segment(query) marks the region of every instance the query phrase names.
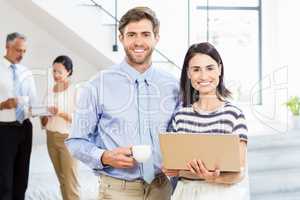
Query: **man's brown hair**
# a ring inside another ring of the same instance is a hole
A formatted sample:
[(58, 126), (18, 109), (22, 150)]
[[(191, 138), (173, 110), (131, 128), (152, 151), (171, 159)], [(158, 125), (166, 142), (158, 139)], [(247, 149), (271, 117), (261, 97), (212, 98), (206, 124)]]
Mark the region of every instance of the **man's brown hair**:
[(159, 21), (156, 16), (155, 12), (151, 9), (147, 7), (136, 7), (127, 11), (122, 17), (119, 24), (119, 30), (122, 35), (123, 33), (123, 31), (127, 24), (128, 24), (131, 22), (137, 22), (143, 19), (147, 19), (151, 21), (153, 27), (153, 31), (155, 35), (157, 35), (159, 31)]

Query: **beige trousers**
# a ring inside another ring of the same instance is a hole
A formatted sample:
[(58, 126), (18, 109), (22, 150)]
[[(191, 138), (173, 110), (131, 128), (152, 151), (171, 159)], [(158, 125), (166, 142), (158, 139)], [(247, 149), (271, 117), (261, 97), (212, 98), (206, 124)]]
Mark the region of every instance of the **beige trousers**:
[(77, 177), (77, 166), (76, 162), (69, 152), (65, 144), (64, 145), (64, 141), (68, 136), (68, 134), (63, 134), (56, 132), (47, 131), (47, 142), (48, 152), (53, 165), (60, 184), (61, 193), (62, 193), (63, 200), (80, 200), (79, 189), (79, 185)]
[(165, 175), (161, 174), (153, 180), (153, 181), (150, 185), (141, 180), (133, 181), (127, 181), (110, 177), (105, 175), (100, 175), (99, 180), (99, 189), (98, 200), (169, 200), (172, 193), (172, 188), (171, 184), (169, 180)]

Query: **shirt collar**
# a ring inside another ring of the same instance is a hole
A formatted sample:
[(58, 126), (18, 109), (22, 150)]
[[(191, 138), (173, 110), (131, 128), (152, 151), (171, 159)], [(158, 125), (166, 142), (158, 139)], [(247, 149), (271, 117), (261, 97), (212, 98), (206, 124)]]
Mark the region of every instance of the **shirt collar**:
[(6, 65), (7, 69), (8, 67), (9, 69), (12, 64), (7, 58), (3, 57), (3, 63), (5, 67)]
[(124, 72), (128, 74), (130, 78), (134, 81), (138, 80), (142, 80), (142, 79), (146, 81), (146, 82), (150, 82), (152, 77), (153, 71), (153, 64), (151, 64), (149, 68), (143, 73), (138, 72), (137, 70), (126, 62), (126, 60), (124, 60), (121, 64), (121, 68)]

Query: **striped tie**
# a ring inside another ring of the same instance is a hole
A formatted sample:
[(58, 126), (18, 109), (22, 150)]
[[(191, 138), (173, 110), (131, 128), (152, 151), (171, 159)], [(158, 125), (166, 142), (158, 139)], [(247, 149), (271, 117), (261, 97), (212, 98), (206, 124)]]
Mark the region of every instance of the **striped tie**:
[[(148, 85), (145, 79), (138, 79), (137, 81), (136, 79), (137, 87), (137, 102), (138, 106), (139, 132), (140, 137), (142, 146), (143, 145), (150, 145), (152, 148), (152, 140), (149, 117), (149, 102)], [(149, 184), (152, 182), (155, 176), (154, 167), (153, 157), (151, 156), (148, 161), (142, 164), (142, 169), (143, 179)]]
[[(18, 75), (16, 69), (17, 71), (16, 65), (12, 64), (11, 66), (13, 74), (13, 79), (14, 93), (15, 97), (17, 97), (22, 96), (21, 85)], [(22, 123), (24, 121), (25, 117), (23, 106), (25, 105), (20, 105), (18, 102), (16, 109), (16, 118), (18, 122)]]

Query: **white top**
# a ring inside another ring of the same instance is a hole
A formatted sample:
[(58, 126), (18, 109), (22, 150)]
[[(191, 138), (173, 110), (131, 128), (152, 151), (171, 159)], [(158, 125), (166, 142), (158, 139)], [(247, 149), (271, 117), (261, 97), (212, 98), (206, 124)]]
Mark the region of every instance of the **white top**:
[[(14, 96), (13, 89), (13, 74), (11, 66), (10, 68), (11, 63), (7, 60), (4, 57), (2, 60), (1, 58), (0, 69), (0, 77), (1, 75), (0, 82), (0, 102), (7, 100), (8, 98), (12, 98)], [(1, 122), (5, 122), (16, 121), (16, 118), (15, 109), (3, 109), (5, 110), (0, 110), (0, 120)]]
[[(24, 107), (25, 114), (25, 118), (28, 118), (28, 107), (33, 104), (37, 103), (36, 90), (35, 85), (32, 73), (24, 66), (19, 64), (15, 64), (16, 68), (16, 71), (17, 75), (22, 83), (20, 86), (20, 91), (22, 98), (24, 97), (28, 97), (28, 103), (29, 104)], [(0, 59), (0, 102), (6, 101), (9, 98), (13, 98), (15, 97), (14, 90), (13, 75), (13, 71), (11, 67), (10, 67), (12, 63), (9, 62), (6, 58), (2, 57)], [(5, 110), (0, 110), (0, 122), (11, 122), (16, 121), (16, 113), (15, 109), (3, 109)]]
[[(59, 92), (53, 92), (52, 88), (48, 93), (47, 100), (47, 105), (50, 106), (54, 106), (58, 108), (58, 112), (61, 113), (61, 112), (66, 113), (72, 116), (75, 109), (75, 89), (71, 84), (65, 91)], [(53, 132), (58, 132), (64, 134), (68, 134), (69, 132), (70, 126), (71, 124), (61, 117), (57, 116), (52, 116), (48, 118), (48, 122), (46, 126), (46, 129)]]

